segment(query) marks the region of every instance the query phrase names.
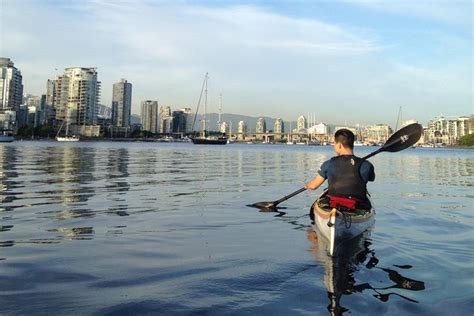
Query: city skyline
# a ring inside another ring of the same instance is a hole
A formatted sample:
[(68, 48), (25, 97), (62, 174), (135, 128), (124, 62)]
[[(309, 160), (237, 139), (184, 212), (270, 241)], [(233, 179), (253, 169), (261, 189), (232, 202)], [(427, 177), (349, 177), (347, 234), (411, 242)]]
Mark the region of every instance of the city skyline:
[[(134, 83), (132, 113), (140, 115), (140, 102), (151, 99), (173, 108), (196, 107), (202, 76), (206, 71), (210, 71), (210, 111), (217, 112), (219, 93), (223, 94), (223, 112), (259, 116), (280, 117), (287, 121), (302, 113), (316, 112), (318, 121), (352, 125), (382, 122), (390, 124), (396, 120), (399, 107), (403, 107), (405, 117), (427, 122), (434, 116), (443, 115), (447, 117), (472, 114), (472, 34), (471, 1), (452, 2), (445, 1), (408, 3), (404, 2), (356, 1), (334, 3), (324, 2), (286, 2), (232, 1), (217, 5), (212, 2), (114, 2), (104, 1), (58, 2), (13, 1), (7, 0), (3, 2), (1, 29), (2, 41), (0, 55), (11, 58), (22, 73), (25, 92), (40, 95), (46, 93), (46, 82), (67, 67), (97, 67), (102, 87), (101, 103), (110, 106), (112, 101), (112, 85), (122, 77)], [(67, 23), (72, 17), (77, 24)]]

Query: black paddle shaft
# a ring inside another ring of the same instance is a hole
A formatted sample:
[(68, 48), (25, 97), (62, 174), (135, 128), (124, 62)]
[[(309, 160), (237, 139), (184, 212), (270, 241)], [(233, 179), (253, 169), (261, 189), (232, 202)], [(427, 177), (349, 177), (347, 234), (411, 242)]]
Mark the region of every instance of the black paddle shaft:
[(274, 202), (273, 201), (274, 205), (276, 205), (284, 201), (285, 201), (294, 196), (305, 191), (307, 189), (304, 187), (278, 200)]

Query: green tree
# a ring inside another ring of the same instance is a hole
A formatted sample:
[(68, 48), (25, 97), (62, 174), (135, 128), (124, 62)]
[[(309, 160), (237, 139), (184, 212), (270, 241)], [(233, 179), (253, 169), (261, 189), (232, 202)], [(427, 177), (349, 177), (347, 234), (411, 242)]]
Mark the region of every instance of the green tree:
[(474, 146), (474, 134), (469, 134), (460, 138), (460, 145), (465, 146)]

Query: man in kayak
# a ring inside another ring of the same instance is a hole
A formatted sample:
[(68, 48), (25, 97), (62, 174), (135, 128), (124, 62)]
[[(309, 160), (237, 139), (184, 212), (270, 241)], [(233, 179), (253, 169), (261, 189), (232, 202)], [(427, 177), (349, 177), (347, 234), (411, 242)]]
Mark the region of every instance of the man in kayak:
[(342, 206), (351, 209), (358, 207), (363, 207), (370, 206), (367, 197), (367, 182), (375, 180), (374, 166), (369, 162), (353, 155), (353, 151), (355, 136), (349, 129), (341, 129), (335, 132), (334, 141), (334, 147), (336, 156), (324, 162), (318, 171), (318, 175), (309, 182), (305, 184), (305, 188), (311, 190), (315, 190), (321, 186), (327, 178), (328, 182), (328, 193), (329, 203), (331, 207), (335, 207)]

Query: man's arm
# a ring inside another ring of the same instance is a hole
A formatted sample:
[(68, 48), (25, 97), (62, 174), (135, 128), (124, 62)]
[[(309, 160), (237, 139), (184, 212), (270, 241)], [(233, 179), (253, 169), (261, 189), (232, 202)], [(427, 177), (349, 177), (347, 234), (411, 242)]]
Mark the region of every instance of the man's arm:
[(311, 190), (315, 190), (321, 186), (325, 181), (326, 179), (322, 177), (322, 176), (318, 174), (317, 176), (307, 183), (305, 184), (305, 188)]

